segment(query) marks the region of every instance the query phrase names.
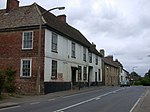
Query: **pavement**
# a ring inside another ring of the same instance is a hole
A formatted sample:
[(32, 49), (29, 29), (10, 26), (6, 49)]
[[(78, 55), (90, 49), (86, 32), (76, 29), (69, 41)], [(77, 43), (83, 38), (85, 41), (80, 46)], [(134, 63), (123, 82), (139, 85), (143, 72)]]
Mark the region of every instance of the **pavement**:
[(150, 87), (147, 87), (145, 92), (141, 97), (137, 103), (137, 105), (135, 105), (135, 107), (133, 111), (131, 112), (150, 112)]
[[(101, 89), (105, 87), (106, 88), (105, 86), (97, 86), (95, 87), (87, 87), (80, 89), (81, 90), (76, 89), (65, 91), (50, 93), (50, 94), (35, 96), (37, 95), (33, 96), (22, 96), (18, 98), (14, 97), (6, 99), (0, 101), (0, 109), (10, 107), (17, 106), (25, 103), (37, 101), (37, 99), (39, 100), (43, 100), (48, 98), (50, 99), (60, 97), (66, 96), (78, 93), (88, 92), (89, 91)], [(135, 104), (135, 106), (133, 110), (130, 112), (150, 112), (150, 87), (147, 87), (145, 92), (137, 102), (137, 104)]]

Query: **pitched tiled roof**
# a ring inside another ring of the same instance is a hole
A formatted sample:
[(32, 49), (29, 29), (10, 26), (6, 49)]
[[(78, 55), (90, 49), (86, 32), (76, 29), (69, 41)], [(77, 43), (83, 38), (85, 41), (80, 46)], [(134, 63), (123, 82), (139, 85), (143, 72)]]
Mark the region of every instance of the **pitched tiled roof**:
[(117, 68), (120, 67), (113, 61), (111, 61), (107, 58), (106, 57), (102, 58), (102, 59), (104, 63)]
[(0, 31), (4, 29), (16, 28), (26, 26), (30, 26), (39, 25), (39, 21), (40, 23), (39, 19), (38, 15), (39, 15), (37, 11), (35, 6), (33, 5), (29, 5), (31, 6), (26, 6), (13, 9), (14, 10), (9, 11), (9, 13), (6, 13), (6, 12), (5, 8), (4, 10), (0, 10)]
[[(40, 19), (39, 14), (40, 14), (46, 11), (45, 9), (35, 3), (34, 4), (27, 6), (20, 7), (12, 10), (8, 13), (6, 13), (6, 10), (0, 10), (0, 31), (3, 31), (7, 29), (13, 29), (23, 27), (31, 27), (36, 26), (38, 29), (38, 27), (40, 23)], [(94, 48), (93, 47), (89, 41), (84, 37), (80, 31), (74, 28), (68, 24), (59, 20), (58, 19), (56, 16), (49, 12), (43, 15), (42, 27), (43, 26), (50, 28), (50, 29), (58, 32), (65, 36), (65, 37), (77, 42), (90, 49), (91, 51), (92, 52), (100, 56), (102, 55)]]

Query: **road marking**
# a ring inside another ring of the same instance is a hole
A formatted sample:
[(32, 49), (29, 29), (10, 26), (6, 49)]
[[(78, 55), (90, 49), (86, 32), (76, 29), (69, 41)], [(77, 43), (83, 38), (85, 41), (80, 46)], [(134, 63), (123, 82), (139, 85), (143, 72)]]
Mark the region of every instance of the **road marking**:
[[(134, 105), (129, 112), (132, 112), (135, 108), (141, 99), (143, 95), (141, 95), (141, 96)], [(147, 95), (149, 91), (147, 91), (143, 98), (145, 98)]]
[(34, 102), (30, 103), (30, 105), (33, 105), (41, 103), (39, 102)]
[(57, 100), (55, 98), (53, 99), (48, 99), (48, 101), (50, 101)]
[(3, 110), (5, 110), (17, 108), (18, 108), (22, 106), (12, 106), (14, 107), (9, 107), (0, 109), (0, 111)]
[(101, 97), (98, 97), (94, 100), (98, 100), (102, 98)]
[(62, 98), (67, 98), (75, 96), (78, 96), (84, 94), (91, 93), (95, 91), (99, 91), (100, 90), (96, 90), (92, 91), (89, 91), (81, 93), (71, 95), (65, 96)]
[(132, 112), (141, 99), (141, 96), (134, 105), (129, 112)]
[[(66, 107), (61, 109), (58, 109), (59, 110), (53, 111), (53, 112), (62, 112), (65, 110), (93, 101), (93, 100), (97, 100), (100, 99), (101, 97), (107, 96), (107, 95), (112, 94), (114, 91), (109, 92), (102, 95)], [(118, 91), (123, 89), (118, 89)], [(116, 90), (115, 90), (116, 91)]]

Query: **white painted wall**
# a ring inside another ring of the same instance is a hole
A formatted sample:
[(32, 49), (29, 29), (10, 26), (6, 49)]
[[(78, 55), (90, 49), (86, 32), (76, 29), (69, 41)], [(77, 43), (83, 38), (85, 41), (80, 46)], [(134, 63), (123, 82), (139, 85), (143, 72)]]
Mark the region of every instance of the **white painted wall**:
[[(80, 81), (83, 81), (83, 67), (86, 66), (87, 68), (87, 75), (88, 73), (88, 65), (93, 66), (92, 75), (90, 77), (90, 81), (95, 81), (95, 72), (97, 72), (97, 74), (98, 75), (98, 69), (100, 69), (101, 73), (101, 80), (99, 81), (102, 81), (101, 59), (102, 58), (98, 57), (98, 65), (95, 64), (95, 59), (96, 55), (94, 54), (92, 54), (92, 63), (89, 64), (89, 61), (88, 50), (86, 47), (86, 61), (87, 62), (83, 61), (83, 46), (75, 42), (76, 46), (76, 57), (75, 59), (71, 57), (71, 49), (72, 41), (66, 38), (59, 35), (58, 36), (58, 53), (55, 53), (51, 52), (51, 44), (52, 38), (51, 40), (52, 34), (52, 32), (48, 30), (45, 30), (45, 55), (44, 62), (45, 60), (44, 67), (44, 81), (46, 82), (53, 81), (57, 81), (57, 82), (61, 81), (70, 82), (71, 80), (71, 67), (76, 67), (81, 66), (82, 68), (82, 80)], [(61, 79), (55, 80), (51, 80), (51, 70), (52, 60), (56, 60), (57, 62), (57, 73), (61, 73), (63, 74), (63, 78), (60, 80)], [(76, 76), (78, 76), (78, 72), (77, 71)], [(99, 77), (97, 76), (97, 78)], [(88, 79), (87, 80), (88, 82)]]

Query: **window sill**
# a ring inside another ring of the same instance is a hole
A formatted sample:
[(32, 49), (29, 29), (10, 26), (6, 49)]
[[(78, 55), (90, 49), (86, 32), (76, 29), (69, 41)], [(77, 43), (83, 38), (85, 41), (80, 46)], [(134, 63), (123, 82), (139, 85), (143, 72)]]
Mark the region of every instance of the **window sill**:
[(50, 52), (59, 53), (57, 51), (53, 51), (53, 50)]
[(76, 58), (77, 57), (71, 56), (72, 58)]
[(20, 76), (20, 79), (31, 79), (31, 76)]

